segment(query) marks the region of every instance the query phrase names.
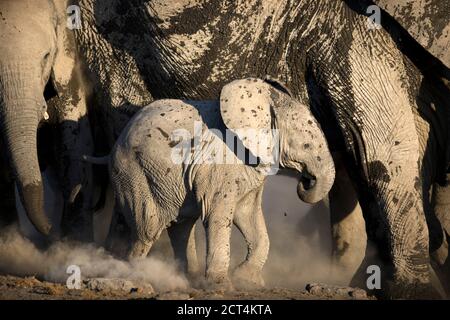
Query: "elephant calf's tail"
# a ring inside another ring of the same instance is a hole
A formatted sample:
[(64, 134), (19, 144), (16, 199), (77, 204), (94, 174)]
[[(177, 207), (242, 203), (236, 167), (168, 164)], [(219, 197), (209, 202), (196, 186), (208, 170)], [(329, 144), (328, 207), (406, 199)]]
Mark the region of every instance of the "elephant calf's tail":
[(101, 157), (95, 157), (87, 155), (83, 155), (82, 157), (83, 161), (85, 161), (92, 164), (104, 165), (108, 165), (110, 156), (109, 155)]

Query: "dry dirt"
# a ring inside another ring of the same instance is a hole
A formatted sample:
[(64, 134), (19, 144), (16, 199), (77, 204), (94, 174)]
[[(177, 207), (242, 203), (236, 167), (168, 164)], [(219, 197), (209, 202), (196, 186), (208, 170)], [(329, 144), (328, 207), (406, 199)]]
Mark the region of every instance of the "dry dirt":
[[(144, 288), (137, 286), (130, 287), (126, 280), (109, 280), (114, 282), (110, 285), (86, 287), (89, 282), (85, 281), (81, 290), (69, 289), (64, 284), (41, 281), (33, 277), (0, 276), (0, 300), (79, 300), (102, 300), (106, 299), (110, 300), (141, 299), (172, 300), (207, 300), (212, 299), (216, 300), (227, 299), (233, 300), (237, 299), (258, 300), (276, 299), (291, 300), (321, 300), (336, 299), (340, 300), (369, 299), (364, 290), (345, 287), (339, 287), (316, 284), (308, 285), (305, 290), (296, 290), (283, 288), (267, 289), (251, 291), (217, 292), (202, 290), (190, 289), (186, 291), (158, 292), (151, 292), (151, 288)], [(107, 282), (110, 281), (102, 279)]]
[[(152, 249), (149, 259), (135, 264), (128, 264), (121, 260), (111, 256), (99, 246), (88, 244), (56, 243), (45, 251), (38, 250), (27, 238), (15, 229), (0, 233), (0, 299), (209, 299), (367, 299), (365, 291), (350, 288), (327, 285), (306, 285), (310, 283), (342, 284), (350, 282), (348, 278), (338, 275), (333, 276), (329, 269), (331, 244), (329, 225), (329, 217), (327, 211), (319, 206), (314, 208), (301, 203), (296, 194), (296, 180), (286, 177), (276, 176), (269, 179), (265, 189), (264, 208), (271, 245), (263, 276), (268, 289), (251, 291), (213, 292), (200, 289), (192, 289), (185, 277), (177, 271), (168, 237), (165, 232)], [(233, 230), (231, 249), (231, 270), (245, 258), (247, 252), (244, 240), (237, 230)], [(95, 279), (84, 281), (82, 290), (69, 290), (65, 285), (68, 275), (65, 271), (70, 264), (80, 266), (83, 279)], [(197, 226), (197, 247), (201, 266), (204, 271), (206, 247), (202, 226)], [(143, 287), (142, 283), (151, 283), (153, 287)]]

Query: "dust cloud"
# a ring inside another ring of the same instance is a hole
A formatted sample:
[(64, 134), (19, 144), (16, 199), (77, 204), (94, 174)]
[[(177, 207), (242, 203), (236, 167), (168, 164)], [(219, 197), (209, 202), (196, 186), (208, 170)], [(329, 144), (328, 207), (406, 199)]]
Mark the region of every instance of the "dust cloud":
[[(263, 208), (270, 241), (270, 247), (268, 259), (263, 270), (263, 275), (268, 288), (280, 287), (292, 289), (304, 289), (306, 284), (316, 282), (346, 286), (350, 282), (352, 272), (340, 272), (331, 266), (331, 236), (329, 211), (323, 202), (313, 206), (302, 202), (298, 197), (296, 192), (297, 180), (291, 177), (279, 175), (269, 177), (264, 190)], [(234, 226), (232, 235), (231, 252), (231, 269), (237, 266), (246, 258), (246, 244), (240, 232)], [(201, 225), (197, 225), (197, 246), (200, 262), (204, 267), (205, 243), (204, 232)], [(355, 265), (355, 271), (359, 265)]]
[(307, 283), (318, 282), (333, 284), (343, 284), (348, 281), (332, 271), (331, 266), (331, 236), (329, 211), (323, 202), (312, 206), (301, 201), (296, 194), (297, 180), (284, 176), (275, 176), (270, 178), (265, 188), (263, 207), (269, 234), (270, 244), (269, 256), (264, 271), (264, 276), (267, 286), (294, 288), (303, 288)]
[[(266, 184), (263, 205), (270, 241), (269, 257), (264, 269), (264, 277), (267, 287), (281, 287), (293, 289), (303, 289), (307, 283), (320, 282), (331, 284), (348, 284), (349, 279), (344, 279), (338, 274), (331, 272), (331, 246), (329, 213), (324, 204), (313, 206), (305, 204), (298, 199), (296, 192), (296, 179), (284, 176), (272, 176)], [(100, 247), (93, 244), (85, 244), (65, 242), (59, 242), (52, 245), (45, 251), (39, 250), (33, 243), (18, 232), (18, 226), (3, 230), (0, 236), (0, 273), (22, 276), (34, 275), (40, 279), (64, 283), (69, 275), (66, 272), (68, 266), (73, 264), (80, 266), (83, 279), (99, 277), (104, 278), (120, 278), (148, 282), (158, 291), (182, 290), (188, 288), (189, 284), (185, 276), (179, 272), (175, 262), (168, 238), (165, 232), (155, 244), (148, 258), (133, 262), (124, 261), (114, 257)], [(231, 264), (232, 268), (242, 262), (246, 254), (246, 246), (242, 236), (235, 227), (232, 235)], [(198, 222), (197, 229), (197, 246), (200, 265), (204, 267), (205, 255), (205, 241), (203, 227)]]
[(33, 275), (40, 279), (55, 282), (65, 283), (69, 275), (65, 272), (70, 264), (80, 266), (82, 278), (119, 278), (133, 280), (151, 284), (158, 291), (180, 290), (188, 287), (188, 282), (184, 276), (178, 273), (177, 266), (172, 262), (165, 261), (160, 258), (151, 257), (138, 261), (128, 262), (114, 258), (103, 249), (91, 244), (86, 244), (63, 242), (56, 243), (44, 251), (39, 250), (34, 244), (20, 234), (17, 227), (12, 227), (0, 234), (0, 273), (21, 276), (29, 276)]

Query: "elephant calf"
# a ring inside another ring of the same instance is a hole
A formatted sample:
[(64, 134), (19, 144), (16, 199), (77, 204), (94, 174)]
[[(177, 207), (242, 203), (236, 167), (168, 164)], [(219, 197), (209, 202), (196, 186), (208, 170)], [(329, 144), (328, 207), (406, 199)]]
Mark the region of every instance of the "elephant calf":
[(317, 202), (327, 195), (334, 181), (334, 165), (323, 132), (308, 108), (291, 97), (288, 90), (273, 80), (244, 79), (231, 82), (222, 89), (220, 101), (205, 101), (159, 100), (142, 109), (130, 122), (119, 138), (110, 156), (103, 159), (85, 157), (90, 162), (104, 163), (109, 159), (110, 176), (116, 197), (118, 208), (125, 216), (133, 234), (128, 258), (145, 257), (163, 229), (174, 223), (182, 225), (169, 233), (177, 258), (186, 262), (186, 253), (189, 236), (197, 219), (201, 217), (206, 231), (207, 245), (206, 276), (209, 283), (218, 288), (231, 286), (228, 275), (230, 256), (230, 239), (232, 223), (240, 230), (248, 245), (247, 259), (234, 271), (237, 278), (251, 284), (263, 285), (261, 272), (268, 255), (269, 241), (261, 206), (264, 181), (275, 157), (280, 166), (298, 171), (300, 176), (297, 191), (300, 198), (309, 203)]

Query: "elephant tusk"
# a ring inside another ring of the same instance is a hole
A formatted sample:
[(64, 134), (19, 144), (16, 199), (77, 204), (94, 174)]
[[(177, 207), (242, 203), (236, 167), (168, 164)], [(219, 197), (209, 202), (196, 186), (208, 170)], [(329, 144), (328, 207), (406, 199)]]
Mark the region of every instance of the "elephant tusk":
[(44, 112), (43, 116), (44, 120), (48, 120), (49, 119), (49, 115), (47, 111), (45, 112)]

